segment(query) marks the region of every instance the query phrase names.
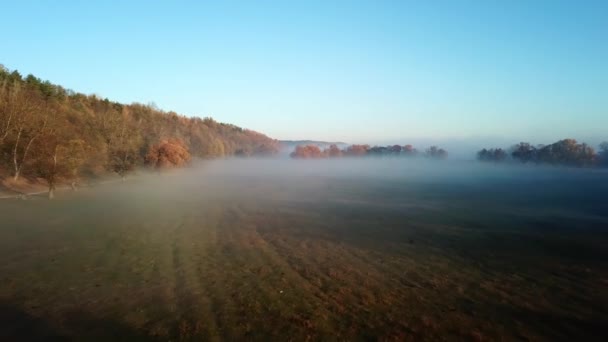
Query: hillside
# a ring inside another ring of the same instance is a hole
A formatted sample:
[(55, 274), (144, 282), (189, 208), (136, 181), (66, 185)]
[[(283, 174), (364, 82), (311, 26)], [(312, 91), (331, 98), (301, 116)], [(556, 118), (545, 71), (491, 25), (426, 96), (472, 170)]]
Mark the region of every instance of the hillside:
[(30, 75), (23, 78), (19, 72), (6, 69), (0, 65), (0, 179), (10, 178), (17, 182), (22, 178), (33, 180), (46, 180), (51, 188), (58, 182), (76, 182), (80, 179), (114, 172), (122, 176), (135, 169), (147, 165), (168, 167), (182, 164), (193, 158), (213, 158), (227, 156), (249, 156), (270, 155), (278, 152), (279, 142), (259, 133), (230, 124), (218, 122), (211, 118), (186, 117), (170, 111), (166, 112), (152, 106), (135, 103), (124, 104), (72, 91)]

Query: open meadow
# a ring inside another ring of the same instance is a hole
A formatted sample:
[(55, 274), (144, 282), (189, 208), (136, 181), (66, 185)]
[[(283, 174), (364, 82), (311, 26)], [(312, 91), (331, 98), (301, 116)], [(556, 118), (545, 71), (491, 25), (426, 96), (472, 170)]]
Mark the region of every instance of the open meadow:
[(106, 184), (76, 192), (60, 191), (53, 202), (37, 196), (26, 200), (0, 200), (0, 340), (54, 339), (59, 340), (319, 340), (602, 340), (608, 337), (608, 173), (604, 170), (556, 168), (380, 158), (367, 158), (356, 160), (230, 160), (205, 162), (192, 169), (172, 173), (134, 176), (125, 183)]

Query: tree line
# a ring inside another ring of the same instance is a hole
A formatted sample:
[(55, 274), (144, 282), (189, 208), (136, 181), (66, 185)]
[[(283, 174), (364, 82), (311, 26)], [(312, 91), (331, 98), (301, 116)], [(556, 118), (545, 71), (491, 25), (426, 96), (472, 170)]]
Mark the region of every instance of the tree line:
[(381, 156), (397, 156), (412, 157), (422, 155), (434, 159), (445, 159), (448, 155), (447, 151), (436, 146), (431, 146), (422, 153), (412, 146), (408, 144), (403, 146), (399, 145), (379, 146), (370, 147), (370, 145), (360, 145), (354, 144), (341, 149), (335, 144), (330, 145), (328, 148), (322, 149), (319, 146), (312, 144), (296, 146), (295, 150), (289, 155), (293, 158), (310, 159), (346, 157)]
[(501, 162), (509, 160), (518, 161), (524, 163), (533, 163), (584, 167), (595, 166), (599, 166), (608, 167), (608, 142), (604, 142), (600, 144), (598, 152), (592, 147), (585, 143), (580, 143), (573, 139), (564, 139), (548, 145), (539, 145), (535, 146), (526, 142), (522, 142), (513, 146), (508, 151), (500, 148), (483, 149), (477, 152), (477, 159), (481, 161)]
[(57, 182), (69, 182), (74, 188), (80, 179), (114, 172), (122, 177), (139, 167), (165, 168), (183, 166), (193, 158), (212, 158), (228, 156), (272, 155), (279, 151), (279, 142), (260, 133), (217, 121), (210, 118), (186, 117), (171, 111), (167, 112), (150, 105), (135, 103), (128, 105), (72, 91), (30, 75), (24, 77), (17, 71), (11, 71), (0, 65), (0, 179), (9, 176), (16, 182), (21, 178), (41, 178), (47, 181), (51, 198)]

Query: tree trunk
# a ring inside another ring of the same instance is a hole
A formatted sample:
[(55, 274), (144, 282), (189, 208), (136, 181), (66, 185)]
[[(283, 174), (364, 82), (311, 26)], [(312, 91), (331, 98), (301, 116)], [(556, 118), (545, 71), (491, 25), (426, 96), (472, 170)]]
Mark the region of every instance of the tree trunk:
[(19, 178), (23, 164), (24, 164), (30, 148), (35, 139), (37, 138), (39, 133), (32, 136), (26, 145), (20, 162), (18, 160), (18, 148), (22, 132), (22, 128), (18, 132), (13, 151), (13, 160), (15, 172), (14, 173), (14, 179), (16, 182)]
[(53, 161), (53, 165), (51, 171), (50, 177), (48, 178), (49, 188), (49, 198), (51, 201), (54, 197), (56, 174), (57, 162), (57, 157), (58, 149), (59, 145), (56, 145), (54, 150)]
[(14, 179), (16, 182), (19, 178), (20, 173), (20, 169), (18, 161), (17, 154), (19, 144), (22, 131), (22, 129), (19, 129), (16, 138), (13, 150), (13, 154), (14, 172)]
[(53, 185), (52, 184), (49, 188), (48, 197), (50, 200), (54, 199), (55, 195), (54, 194), (55, 190), (55, 186)]

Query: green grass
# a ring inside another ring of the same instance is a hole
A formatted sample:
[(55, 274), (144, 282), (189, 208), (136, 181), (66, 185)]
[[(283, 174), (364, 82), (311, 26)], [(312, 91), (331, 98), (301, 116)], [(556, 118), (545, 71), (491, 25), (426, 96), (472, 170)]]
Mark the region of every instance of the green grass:
[(0, 337), (19, 338), (51, 337), (81, 340), (243, 340), (404, 340), (467, 340), (600, 340), (608, 323), (608, 218), (588, 206), (562, 205), (560, 201), (576, 195), (589, 182), (572, 180), (571, 190), (548, 194), (556, 203), (537, 199), (518, 205), (520, 198), (512, 185), (504, 186), (500, 196), (488, 193), (495, 185), (457, 186), (448, 181), (441, 185), (399, 179), (375, 180), (314, 174), (284, 175), (252, 175), (245, 171), (229, 173), (211, 168), (208, 172), (144, 177), (127, 184), (105, 186), (74, 193), (61, 193), (56, 201), (37, 199), (29, 201), (7, 200), (0, 202), (1, 225), (0, 232)]

